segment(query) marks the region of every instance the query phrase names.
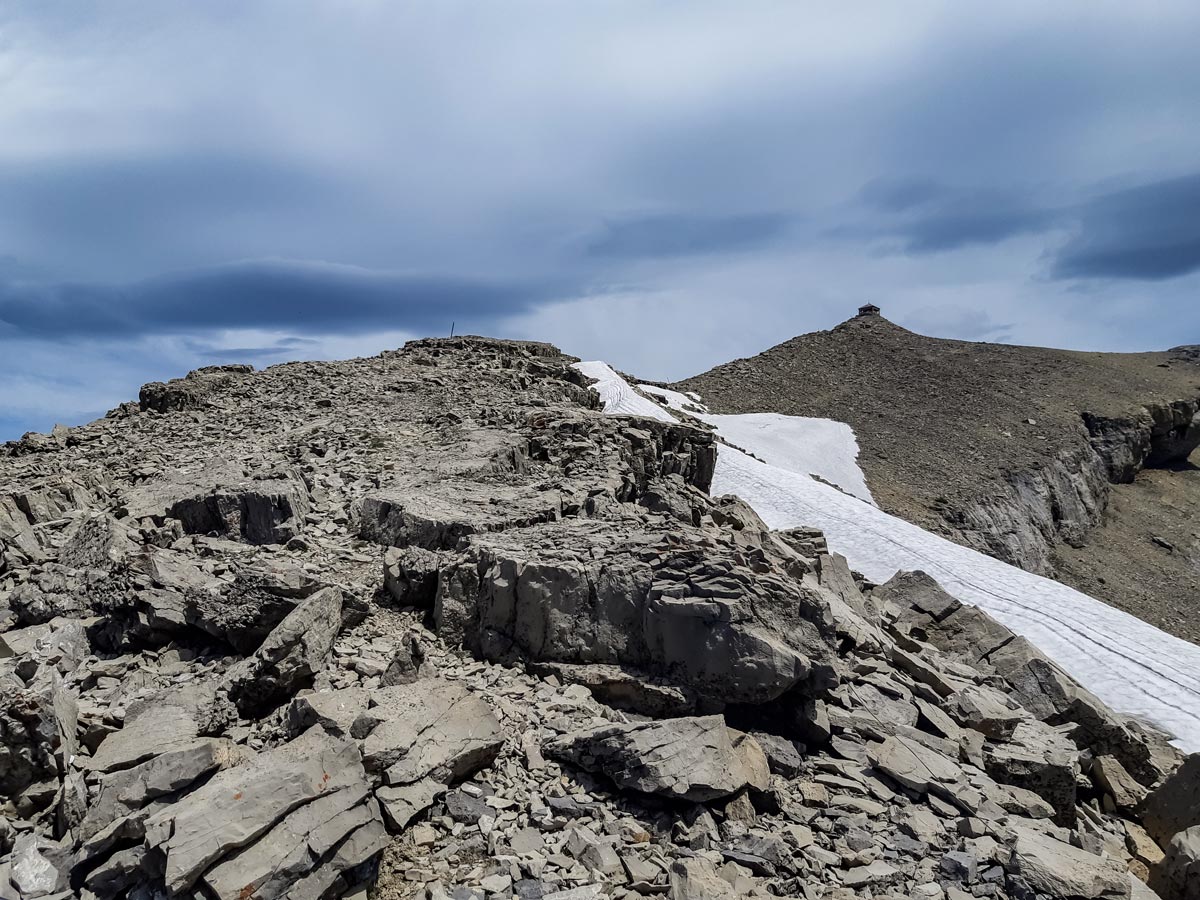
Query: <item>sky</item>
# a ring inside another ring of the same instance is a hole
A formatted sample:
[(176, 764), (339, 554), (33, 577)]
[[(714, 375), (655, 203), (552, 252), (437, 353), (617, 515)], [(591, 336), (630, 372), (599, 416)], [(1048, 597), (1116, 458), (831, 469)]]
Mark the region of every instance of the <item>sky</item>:
[(791, 2), (348, 0), (109, 0), (7, 0), (0, 20), (0, 440), (89, 420), (136, 396), (141, 383), (180, 376), (203, 364), (365, 356), (415, 337), (459, 332), (538, 339), (651, 379), (677, 379), (848, 318), (861, 303), (874, 302), (897, 324), (934, 336), (1128, 352), (1200, 341), (1200, 4), (1154, 2), (796, 4)]

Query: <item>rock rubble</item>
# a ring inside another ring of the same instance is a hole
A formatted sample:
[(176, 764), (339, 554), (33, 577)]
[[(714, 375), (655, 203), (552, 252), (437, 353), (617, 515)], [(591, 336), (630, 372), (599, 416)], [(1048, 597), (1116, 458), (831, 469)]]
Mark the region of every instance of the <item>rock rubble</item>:
[(0, 468), (0, 899), (16, 898), (530, 898), (917, 898), (1196, 898), (1200, 867), (1199, 770), (1149, 727), (1117, 717), (1034, 648), (977, 610), (960, 605), (921, 572), (870, 585), (808, 529), (772, 533), (741, 500), (708, 496), (716, 446), (703, 428), (603, 415), (571, 361), (549, 345), (461, 338), (420, 341), (370, 360), (206, 370), (153, 386), (102, 421), (9, 444)]

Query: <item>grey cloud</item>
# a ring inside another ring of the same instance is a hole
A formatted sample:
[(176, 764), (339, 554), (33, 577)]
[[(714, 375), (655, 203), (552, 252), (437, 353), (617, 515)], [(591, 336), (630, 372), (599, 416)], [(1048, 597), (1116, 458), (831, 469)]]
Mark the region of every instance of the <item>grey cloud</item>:
[(884, 237), (897, 240), (903, 252), (914, 254), (940, 253), (974, 245), (994, 244), (1021, 235), (1043, 232), (1061, 225), (1063, 210), (1039, 205), (1024, 189), (958, 188), (928, 178), (874, 179), (860, 193), (861, 202), (871, 213), (868, 224), (851, 225), (832, 231), (837, 236), (859, 238)]
[(920, 178), (881, 179), (868, 183), (860, 193), (860, 202), (875, 214), (869, 224), (856, 223), (829, 231), (839, 238), (896, 240), (899, 251), (915, 255), (946, 252), (972, 245), (994, 244), (1019, 236), (1059, 231), (1067, 235), (1065, 242), (1047, 249), (1051, 278), (1061, 280), (1094, 279), (1157, 281), (1183, 276), (1200, 269), (1200, 174), (1192, 174), (1117, 190), (1092, 188), (1090, 197), (1057, 205), (1040, 202), (1029, 188), (995, 189), (963, 189)]
[(319, 341), (307, 338), (285, 337), (261, 346), (231, 347), (218, 346), (208, 341), (191, 338), (184, 338), (184, 347), (199, 358), (218, 362), (267, 363), (276, 361), (306, 352), (310, 348), (319, 345)]
[[(120, 155), (93, 159), (73, 157), (0, 168), (0, 227), (6, 232), (8, 245), (28, 266), (55, 267), (60, 280), (67, 272), (84, 279), (141, 277), (149, 271), (223, 263), (232, 258), (307, 255), (328, 241), (311, 236), (314, 227), (324, 235), (367, 211), (353, 183), (276, 158), (251, 154), (174, 152)], [(372, 226), (379, 226), (374, 214), (367, 217)]]
[(1104, 194), (1083, 205), (1078, 212), (1079, 231), (1057, 252), (1052, 271), (1054, 277), (1062, 279), (1119, 279), (1157, 281), (1178, 277), (1200, 270), (1200, 174), (1192, 174)]
[(899, 178), (876, 178), (865, 185), (861, 192), (861, 199), (870, 205), (884, 212), (898, 213), (925, 206), (943, 198), (952, 192), (947, 186), (932, 179), (916, 177), (903, 177)]
[(1004, 342), (1012, 338), (1014, 327), (1012, 323), (997, 322), (987, 310), (946, 304), (920, 306), (900, 316), (900, 324), (919, 333), (930, 334), (967, 341)]
[(689, 214), (664, 214), (633, 217), (605, 223), (600, 234), (589, 243), (587, 251), (591, 256), (618, 259), (668, 258), (744, 251), (759, 248), (780, 236), (789, 224), (789, 217), (778, 213), (762, 213), (747, 215), (710, 216)]
[(163, 276), (124, 286), (73, 284), (33, 286), (16, 284), (0, 285), (0, 334), (45, 337), (128, 337), (143, 334), (186, 334), (195, 331), (242, 328), (277, 329), (299, 333), (352, 334), (373, 330), (443, 328), (453, 319), (486, 323), (527, 310), (531, 305), (549, 299), (556, 289), (551, 285), (477, 281), (465, 278), (378, 273), (349, 267), (262, 260)]

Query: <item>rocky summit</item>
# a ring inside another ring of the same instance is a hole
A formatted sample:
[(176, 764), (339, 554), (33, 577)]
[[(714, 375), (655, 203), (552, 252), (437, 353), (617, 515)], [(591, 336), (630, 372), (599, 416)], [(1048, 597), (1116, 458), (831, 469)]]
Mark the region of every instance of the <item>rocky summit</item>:
[(375, 358), (269, 367), (220, 366), (154, 385), (98, 422), (11, 442), (0, 457), (0, 898), (427, 898), (431, 900), (802, 897), (806, 899), (1200, 898), (1200, 757), (1185, 758), (1156, 730), (1112, 712), (1030, 643), (915, 571), (870, 584), (809, 527), (772, 532), (738, 497), (710, 495), (717, 440), (705, 426), (607, 415), (573, 359), (547, 344), (465, 338), (416, 341)]

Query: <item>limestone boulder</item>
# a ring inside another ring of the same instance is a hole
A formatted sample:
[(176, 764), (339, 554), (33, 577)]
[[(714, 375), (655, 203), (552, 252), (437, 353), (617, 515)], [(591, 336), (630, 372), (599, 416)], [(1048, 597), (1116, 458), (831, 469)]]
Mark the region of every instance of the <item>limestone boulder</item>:
[(1018, 828), (1008, 869), (1010, 876), (1028, 889), (1051, 898), (1091, 900), (1129, 898), (1131, 891), (1128, 874), (1124, 865), (1117, 859), (1090, 853), (1042, 832), (1025, 828)]

